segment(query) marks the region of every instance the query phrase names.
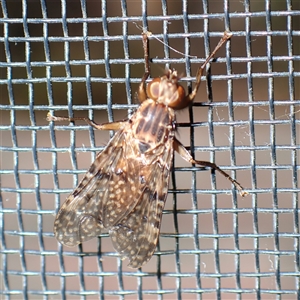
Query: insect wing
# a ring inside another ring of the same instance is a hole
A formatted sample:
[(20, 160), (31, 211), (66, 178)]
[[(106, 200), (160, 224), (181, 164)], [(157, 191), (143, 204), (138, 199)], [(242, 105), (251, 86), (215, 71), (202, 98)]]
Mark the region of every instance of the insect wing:
[(173, 140), (169, 140), (158, 145), (154, 150), (143, 154), (136, 151), (129, 123), (125, 127), (117, 132), (103, 151), (97, 155), (96, 159), (75, 190), (69, 196), (58, 213), (54, 225), (54, 233), (59, 242), (67, 246), (73, 246), (89, 240), (99, 235), (103, 229), (108, 229), (115, 249), (123, 256), (130, 260), (129, 266), (136, 268), (140, 267), (150, 259), (154, 252), (158, 241), (162, 214), (167, 196), (169, 177), (173, 154)]
[(126, 216), (134, 207), (138, 199), (128, 196), (131, 191), (130, 183), (131, 184), (138, 179), (139, 175), (135, 170), (129, 181), (126, 169), (134, 170), (135, 166), (131, 162), (126, 160), (125, 147), (124, 130), (120, 130), (115, 135), (104, 150), (98, 154), (96, 159), (75, 190), (68, 197), (58, 212), (54, 225), (54, 233), (59, 242), (67, 246), (74, 246), (98, 236), (104, 228), (110, 228)]
[(172, 141), (168, 141), (165, 145), (161, 145), (161, 151), (155, 150), (162, 153), (162, 157), (153, 157), (154, 164), (140, 167), (140, 175), (145, 178), (145, 184), (142, 188), (142, 193), (134, 209), (119, 223), (110, 230), (110, 234), (114, 247), (124, 258), (127, 257), (130, 261), (129, 266), (135, 268), (140, 267), (150, 260), (155, 250), (159, 236), (162, 214), (166, 199), (168, 190), (169, 177), (173, 154), (173, 150)]

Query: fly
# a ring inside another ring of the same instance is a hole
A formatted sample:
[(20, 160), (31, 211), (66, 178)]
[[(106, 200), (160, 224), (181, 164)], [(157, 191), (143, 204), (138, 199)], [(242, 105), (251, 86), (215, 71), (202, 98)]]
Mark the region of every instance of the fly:
[(197, 71), (195, 88), (187, 96), (184, 89), (178, 82), (179, 78), (175, 70), (167, 70), (163, 77), (155, 78), (147, 85), (146, 81), (150, 74), (148, 37), (144, 32), (142, 36), (145, 62), (145, 72), (138, 89), (138, 97), (141, 104), (129, 120), (102, 124), (98, 124), (87, 118), (56, 117), (48, 113), (47, 121), (75, 121), (82, 120), (94, 128), (100, 130), (115, 130), (115, 134), (103, 151), (99, 153), (82, 180), (75, 189), (68, 197), (57, 214), (54, 225), (54, 234), (58, 241), (64, 245), (71, 247), (96, 237), (104, 230), (108, 230), (115, 250), (124, 258), (128, 258), (130, 267), (139, 268), (150, 260), (156, 248), (159, 236), (162, 214), (167, 196), (170, 173), (174, 150), (178, 152), (183, 159), (193, 164), (211, 168), (219, 172), (235, 185), (242, 197), (247, 194), (239, 183), (212, 162), (195, 160), (187, 150), (175, 137), (175, 111), (188, 107), (193, 102), (201, 82), (201, 77), (207, 64), (227, 40), (233, 35), (226, 31), (223, 36), (211, 54)]

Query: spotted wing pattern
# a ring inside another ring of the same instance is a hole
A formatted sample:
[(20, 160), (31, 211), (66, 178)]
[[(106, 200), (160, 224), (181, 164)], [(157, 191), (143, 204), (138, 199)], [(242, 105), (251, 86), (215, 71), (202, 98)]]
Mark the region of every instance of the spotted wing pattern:
[[(98, 156), (78, 186), (69, 196), (62, 206), (57, 215), (54, 225), (54, 232), (58, 241), (67, 246), (73, 246), (98, 236), (104, 228), (109, 228), (119, 221), (133, 209), (138, 199), (131, 197), (123, 197), (130, 193), (130, 187), (126, 173), (127, 169), (134, 168), (124, 157), (124, 148), (125, 140), (124, 135), (124, 130), (119, 130), (111, 140), (107, 146)], [(131, 177), (130, 182), (137, 180), (138, 172)]]
[(147, 166), (141, 167), (140, 172), (146, 179), (146, 184), (141, 187), (141, 194), (136, 205), (132, 211), (110, 230), (110, 235), (115, 249), (124, 257), (129, 258), (130, 262), (129, 266), (135, 268), (140, 267), (150, 260), (155, 250), (158, 241), (162, 214), (167, 195), (170, 170), (173, 154), (173, 150), (162, 146), (164, 153), (159, 162), (157, 161), (151, 165)]
[[(103, 229), (108, 229), (115, 249), (125, 258), (126, 256), (130, 261), (129, 266), (136, 268), (140, 267), (150, 259), (157, 245), (159, 234), (162, 213), (167, 195), (169, 176), (173, 153), (172, 140), (160, 145), (151, 152), (141, 158), (133, 145), (132, 138), (125, 127), (117, 132), (103, 151), (98, 156), (76, 189), (69, 196), (58, 213), (54, 225), (54, 232), (58, 241), (67, 246), (73, 246), (98, 236)], [(147, 165), (146, 161), (151, 163)]]

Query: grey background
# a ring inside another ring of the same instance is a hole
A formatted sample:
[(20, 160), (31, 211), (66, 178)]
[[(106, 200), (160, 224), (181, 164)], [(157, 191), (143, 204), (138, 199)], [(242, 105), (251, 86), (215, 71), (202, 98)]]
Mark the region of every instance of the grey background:
[[(180, 299), (234, 299), (294, 299), (299, 298), (299, 125), (300, 108), (299, 91), (299, 21), (300, 9), (298, 1), (210, 1), (209, 5), (204, 1), (29, 1), (2, 1), (0, 52), (1, 56), (1, 146), (1, 287), (0, 291), (2, 299), (120, 299)], [(129, 269), (126, 261), (120, 261), (107, 234), (75, 248), (61, 247), (53, 236), (53, 224), (56, 212), (88, 168), (98, 151), (107, 143), (110, 137), (108, 132), (95, 132), (85, 124), (49, 124), (45, 119), (49, 109), (60, 115), (88, 116), (100, 123), (127, 118), (138, 104), (135, 93), (144, 71), (141, 31), (134, 22), (149, 29), (153, 35), (184, 54), (177, 54), (154, 38), (150, 39), (151, 77), (162, 76), (166, 65), (177, 69), (187, 90), (194, 82), (198, 66), (214, 47), (225, 29), (230, 29), (233, 34), (231, 41), (217, 54), (217, 62), (211, 64), (209, 84), (213, 93), (208, 95), (207, 80), (203, 81), (193, 107), (177, 113), (179, 126), (177, 138), (199, 159), (214, 161), (246, 187), (250, 195), (242, 199), (221, 175), (191, 167), (177, 155), (162, 223), (159, 249), (148, 264), (140, 270)]]

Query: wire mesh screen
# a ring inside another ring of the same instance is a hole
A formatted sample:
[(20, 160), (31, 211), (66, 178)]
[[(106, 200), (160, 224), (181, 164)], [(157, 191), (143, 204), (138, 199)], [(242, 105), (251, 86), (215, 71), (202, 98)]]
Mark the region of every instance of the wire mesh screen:
[[(1, 299), (253, 299), (300, 299), (299, 226), (299, 118), (300, 114), (299, 81), (300, 1), (148, 1), (3, 1), (1, 6), (1, 106)], [(192, 166), (175, 154), (168, 196), (163, 215), (159, 244), (151, 260), (139, 270), (127, 268), (128, 261), (120, 259), (107, 233), (76, 247), (67, 248), (58, 243), (53, 234), (53, 223), (59, 208), (90, 166), (97, 152), (101, 151), (113, 133), (94, 130), (83, 122), (46, 122), (47, 112), (64, 116), (89, 117), (99, 123), (127, 119), (138, 106), (136, 92), (144, 72), (144, 61), (140, 27), (150, 31), (151, 78), (162, 76), (166, 66), (177, 69), (186, 92), (194, 86), (197, 69), (214, 47), (225, 30), (233, 32), (233, 37), (218, 53), (208, 69), (193, 105), (177, 114), (177, 137), (197, 159), (213, 161), (241, 183), (250, 194), (243, 199), (225, 178), (208, 170)]]

